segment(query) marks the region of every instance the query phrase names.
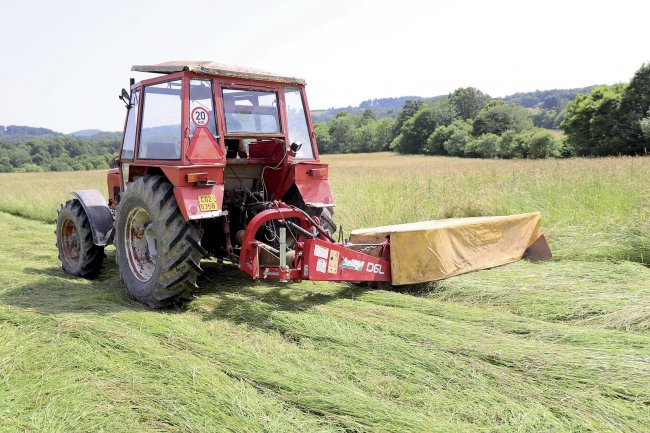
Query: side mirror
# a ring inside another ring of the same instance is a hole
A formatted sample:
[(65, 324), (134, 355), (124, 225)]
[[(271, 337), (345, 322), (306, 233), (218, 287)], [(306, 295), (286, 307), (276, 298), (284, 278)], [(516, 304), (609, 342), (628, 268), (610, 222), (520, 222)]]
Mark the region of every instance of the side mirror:
[(292, 142), (290, 146), (290, 151), (294, 153), (297, 153), (300, 149), (302, 147), (302, 143), (300, 142)]
[(130, 108), (131, 107), (130, 100), (130, 96), (126, 89), (123, 88), (121, 92), (121, 94), (118, 98), (124, 102), (126, 106), (126, 108)]
[(302, 147), (302, 143), (298, 142), (292, 142), (289, 147), (289, 152), (288, 152), (291, 157), (295, 157), (297, 153), (300, 149)]

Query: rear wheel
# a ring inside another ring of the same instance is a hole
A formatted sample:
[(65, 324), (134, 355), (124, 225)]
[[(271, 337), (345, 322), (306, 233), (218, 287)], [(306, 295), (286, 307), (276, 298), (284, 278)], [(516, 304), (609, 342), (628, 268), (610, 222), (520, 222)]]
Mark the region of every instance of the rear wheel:
[(104, 246), (95, 246), (89, 220), (79, 200), (75, 199), (66, 202), (61, 208), (58, 213), (56, 229), (57, 246), (63, 269), (70, 275), (91, 279), (99, 275), (104, 257)]
[(162, 176), (155, 175), (137, 179), (129, 185), (126, 191), (122, 196), (117, 210), (115, 243), (116, 251), (116, 260), (127, 291), (130, 296), (152, 308), (163, 308), (188, 297), (192, 289), (196, 287), (196, 279), (201, 272), (200, 261), (205, 252), (200, 243), (203, 231), (195, 222), (186, 222), (181, 214), (174, 196), (172, 185)]
[(321, 225), (328, 233), (331, 237), (336, 232), (337, 228), (333, 218), (334, 214), (334, 208), (332, 207), (315, 208), (307, 207), (306, 211), (312, 216), (315, 216), (319, 218)]
[(336, 224), (334, 221), (334, 206), (320, 207), (314, 207), (307, 205), (295, 185), (294, 185), (284, 197), (284, 201), (288, 204), (295, 206), (308, 213), (310, 216), (318, 218), (322, 226), (328, 233), (331, 237), (336, 232), (337, 228)]

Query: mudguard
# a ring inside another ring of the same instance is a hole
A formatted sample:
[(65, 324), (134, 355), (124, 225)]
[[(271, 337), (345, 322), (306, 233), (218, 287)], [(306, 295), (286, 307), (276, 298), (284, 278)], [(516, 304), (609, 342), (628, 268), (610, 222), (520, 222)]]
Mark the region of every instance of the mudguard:
[(304, 201), (308, 206), (315, 207), (333, 207), (335, 206), (328, 180), (328, 169), (327, 165), (323, 164), (310, 163), (310, 164), (303, 163), (294, 165), (294, 181)]
[(105, 199), (99, 191), (92, 189), (86, 190), (76, 190), (71, 193), (80, 201), (89, 220), (93, 237), (93, 241), (95, 245), (102, 246), (112, 243), (114, 234), (113, 225), (113, 217)]

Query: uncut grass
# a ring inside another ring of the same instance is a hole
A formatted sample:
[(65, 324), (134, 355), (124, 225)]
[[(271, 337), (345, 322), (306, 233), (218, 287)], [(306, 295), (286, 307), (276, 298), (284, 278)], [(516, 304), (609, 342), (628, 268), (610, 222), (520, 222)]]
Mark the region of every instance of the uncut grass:
[[(109, 260), (106, 276), (95, 282), (72, 279), (59, 270), (51, 239), (42, 235), (51, 231), (53, 226), (5, 215), (0, 215), (0, 232), (15, 231), (11, 241), (0, 244), (4, 284), (0, 299), (0, 419), (7, 430), (66, 431), (614, 431), (644, 431), (650, 424), (648, 406), (650, 399), (648, 362), (650, 338), (646, 333), (605, 329), (591, 324), (550, 322), (484, 305), (472, 305), (385, 291), (366, 291), (341, 284), (304, 283), (290, 287), (251, 283), (236, 270), (206, 263), (207, 273), (197, 297), (183, 310), (150, 312), (126, 299)], [(639, 265), (637, 277), (645, 279), (641, 289), (649, 292), (650, 270)], [(528, 288), (526, 279), (509, 283), (513, 293)], [(573, 262), (555, 263), (560, 271), (572, 273)], [(603, 281), (598, 289), (619, 292)], [(576, 298), (588, 301), (589, 295), (577, 291)], [(34, 251), (23, 249), (29, 241)]]
[(531, 161), (527, 160), (475, 160), (440, 157), (404, 156), (387, 153), (368, 155), (329, 155), (331, 184), (337, 205), (337, 221), (348, 229), (452, 217), (499, 215), (539, 211), (542, 215), (542, 223), (556, 258), (606, 258), (650, 263), (650, 189), (643, 183), (650, 175), (650, 158), (610, 158)]
[(93, 171), (58, 172), (34, 173), (0, 173), (0, 211), (15, 215), (46, 222), (52, 222), (56, 220), (57, 211), (62, 203), (72, 198), (70, 192), (77, 189), (96, 189), (107, 196), (106, 170), (95, 170)]
[[(488, 160), (398, 155), (390, 153), (353, 155), (326, 155), (323, 159), (330, 164), (330, 181), (336, 203), (336, 219), (347, 231), (358, 228), (451, 217), (498, 215), (538, 211), (542, 213), (543, 228), (557, 258), (630, 260), (650, 264), (650, 190), (645, 183), (650, 176), (650, 157), (636, 157), (529, 161), (525, 160)], [(68, 199), (70, 189), (95, 188), (106, 194), (106, 171), (86, 172), (54, 173), (0, 174), (0, 211), (48, 222), (54, 221), (59, 204)]]

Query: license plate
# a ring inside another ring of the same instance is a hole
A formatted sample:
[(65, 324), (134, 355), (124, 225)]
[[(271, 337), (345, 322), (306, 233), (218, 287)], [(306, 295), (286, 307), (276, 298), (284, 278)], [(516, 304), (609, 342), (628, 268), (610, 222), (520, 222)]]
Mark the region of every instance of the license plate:
[(197, 196), (198, 201), (200, 210), (204, 212), (207, 211), (215, 211), (219, 210), (215, 194), (211, 194), (209, 195), (201, 195)]

